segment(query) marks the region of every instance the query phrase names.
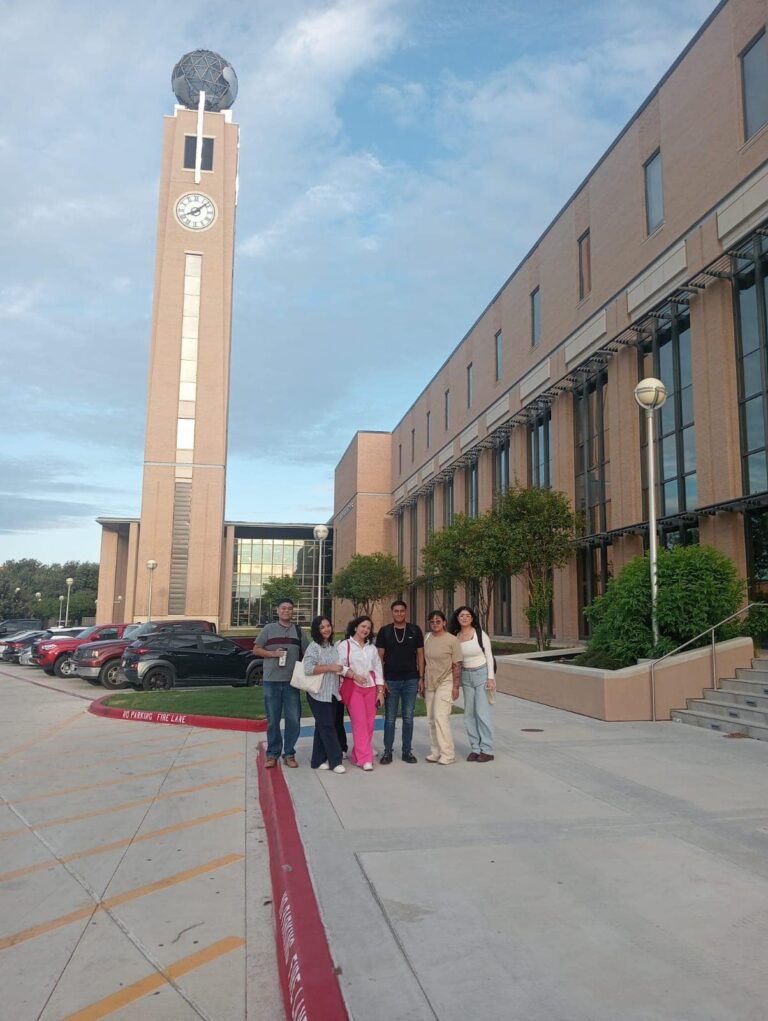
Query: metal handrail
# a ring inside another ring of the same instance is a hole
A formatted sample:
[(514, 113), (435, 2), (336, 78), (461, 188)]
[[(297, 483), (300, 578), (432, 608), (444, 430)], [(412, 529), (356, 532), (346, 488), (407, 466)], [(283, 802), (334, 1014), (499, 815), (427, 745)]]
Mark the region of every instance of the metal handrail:
[(713, 689), (718, 690), (718, 682), (716, 660), (716, 651), (715, 632), (717, 628), (739, 616), (754, 607), (760, 606), (768, 609), (768, 605), (764, 602), (751, 602), (740, 609), (663, 656), (651, 661), (651, 685), (652, 721), (656, 723), (656, 696), (655, 669), (658, 664), (677, 653), (711, 632), (712, 667)]

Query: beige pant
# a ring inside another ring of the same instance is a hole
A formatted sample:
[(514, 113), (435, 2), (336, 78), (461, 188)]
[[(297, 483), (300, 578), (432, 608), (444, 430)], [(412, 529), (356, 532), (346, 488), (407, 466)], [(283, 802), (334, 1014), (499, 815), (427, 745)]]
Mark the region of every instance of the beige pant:
[(455, 753), (450, 720), (453, 702), (452, 697), (452, 677), (444, 681), (434, 690), (427, 689), (425, 693), (431, 743), (430, 758), (447, 764), (455, 761)]

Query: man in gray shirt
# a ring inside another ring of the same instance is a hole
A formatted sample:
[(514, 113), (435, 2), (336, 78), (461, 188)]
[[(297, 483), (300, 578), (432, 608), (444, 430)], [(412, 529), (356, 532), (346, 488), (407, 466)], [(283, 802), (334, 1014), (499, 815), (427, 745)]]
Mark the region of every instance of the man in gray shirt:
[[(295, 769), (298, 765), (295, 757), (295, 746), (300, 730), (301, 707), (300, 690), (289, 685), (296, 661), (302, 658), (309, 644), (307, 637), (293, 621), (294, 603), (287, 598), (280, 602), (277, 608), (278, 620), (263, 627), (253, 645), (253, 654), (264, 658), (263, 679), (264, 700), (267, 719), (267, 743), (266, 768), (273, 768), (283, 752), (285, 765)], [(285, 720), (284, 740), (280, 727), (281, 717)]]

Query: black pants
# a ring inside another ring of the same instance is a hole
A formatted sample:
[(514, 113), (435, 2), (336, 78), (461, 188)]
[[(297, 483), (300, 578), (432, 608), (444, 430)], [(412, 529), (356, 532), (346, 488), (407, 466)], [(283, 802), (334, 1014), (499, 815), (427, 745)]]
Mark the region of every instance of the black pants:
[(308, 701), (315, 720), (315, 729), (311, 760), (311, 766), (314, 770), (327, 761), (331, 769), (342, 763), (342, 748), (340, 744), (337, 724), (338, 716), (337, 704), (341, 706), (343, 720), (343, 704), (335, 700), (328, 702), (316, 700), (312, 695), (308, 693)]
[(335, 714), (335, 722), (339, 743), (343, 753), (348, 751), (347, 735), (344, 724), (345, 708), (343, 701), (334, 698), (333, 703)]

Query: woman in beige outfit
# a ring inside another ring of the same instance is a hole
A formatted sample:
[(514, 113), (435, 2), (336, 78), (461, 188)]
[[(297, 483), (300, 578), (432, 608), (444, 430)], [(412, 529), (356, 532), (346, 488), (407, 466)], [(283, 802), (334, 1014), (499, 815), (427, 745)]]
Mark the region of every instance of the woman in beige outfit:
[(438, 610), (432, 610), (428, 619), (430, 630), (424, 641), (425, 669), (425, 679), (419, 683), (419, 693), (425, 695), (431, 742), (430, 754), (426, 756), (426, 761), (446, 765), (456, 762), (450, 719), (453, 703), (459, 696), (462, 655), (461, 642), (447, 631), (445, 614)]

